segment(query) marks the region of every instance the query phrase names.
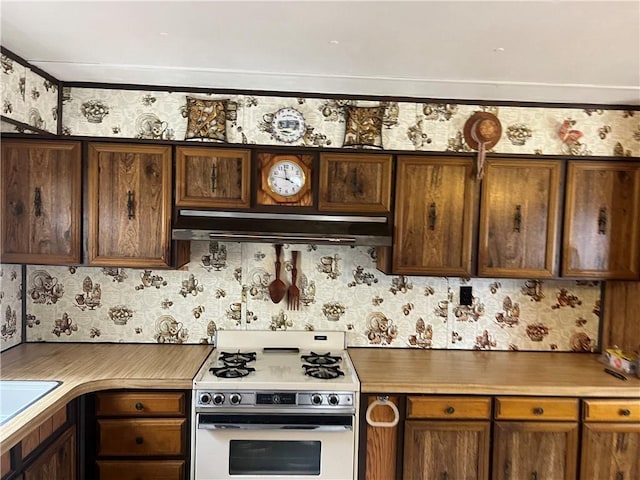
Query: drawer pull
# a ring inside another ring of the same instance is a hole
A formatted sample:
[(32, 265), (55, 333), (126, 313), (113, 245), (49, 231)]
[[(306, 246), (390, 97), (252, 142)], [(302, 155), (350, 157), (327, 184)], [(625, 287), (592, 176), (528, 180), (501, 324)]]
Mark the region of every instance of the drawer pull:
[(135, 409), (139, 411), (141, 411), (145, 408), (144, 407), (143, 403), (139, 402), (138, 401), (135, 405)]
[(630, 410), (625, 408), (626, 409), (621, 409), (619, 410), (619, 414), (622, 416), (630, 416), (631, 412)]
[(135, 438), (135, 443), (138, 445), (142, 445), (144, 442), (144, 438), (139, 436)]
[(544, 413), (544, 409), (541, 407), (537, 407), (533, 409), (533, 414), (536, 415), (542, 415)]
[(450, 415), (454, 413), (455, 413), (455, 408), (453, 406), (449, 406), (445, 409), (445, 413)]

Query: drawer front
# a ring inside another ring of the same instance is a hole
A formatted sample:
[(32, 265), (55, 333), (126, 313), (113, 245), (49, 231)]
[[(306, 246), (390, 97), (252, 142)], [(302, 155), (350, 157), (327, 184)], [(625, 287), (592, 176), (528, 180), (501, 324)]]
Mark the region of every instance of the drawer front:
[(416, 396), (412, 396), (407, 398), (407, 418), (451, 419), (488, 419), (491, 415), (491, 398), (487, 397), (466, 397), (446, 396), (442, 397)]
[(495, 418), (501, 420), (543, 420), (574, 421), (579, 419), (579, 403), (578, 399), (555, 398), (517, 397), (497, 397), (495, 405)]
[(109, 461), (101, 460), (97, 462), (100, 480), (183, 480), (185, 477), (185, 461), (174, 461)]
[(98, 456), (139, 456), (184, 455), (186, 419), (98, 419), (98, 433), (99, 441)]
[(621, 422), (640, 422), (640, 400), (636, 399), (619, 399), (613, 400), (595, 399), (584, 400), (584, 421)]
[(96, 412), (98, 416), (134, 416), (138, 417), (153, 416), (183, 416), (185, 413), (185, 392), (103, 392), (96, 394)]

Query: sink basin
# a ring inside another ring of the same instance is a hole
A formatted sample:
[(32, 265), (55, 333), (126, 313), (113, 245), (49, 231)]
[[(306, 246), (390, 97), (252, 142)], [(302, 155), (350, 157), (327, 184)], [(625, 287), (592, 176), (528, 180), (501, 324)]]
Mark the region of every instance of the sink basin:
[(0, 380), (0, 425), (4, 424), (10, 419), (61, 384), (61, 382), (57, 381)]

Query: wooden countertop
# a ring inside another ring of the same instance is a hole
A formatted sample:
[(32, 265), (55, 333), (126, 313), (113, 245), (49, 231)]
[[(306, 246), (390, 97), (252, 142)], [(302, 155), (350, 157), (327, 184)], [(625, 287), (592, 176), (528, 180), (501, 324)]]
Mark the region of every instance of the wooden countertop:
[(193, 378), (213, 347), (209, 345), (108, 344), (30, 343), (24, 343), (0, 354), (0, 377), (4, 380), (56, 380), (64, 382), (52, 391), (0, 427), (0, 452), (4, 453), (51, 415), (70, 401), (84, 394), (101, 390), (124, 388), (157, 389), (191, 389)]
[(622, 381), (604, 372), (605, 365), (599, 362), (597, 354), (538, 352), (503, 352), (377, 348), (349, 348), (349, 352), (360, 380), (362, 393), (478, 394), (491, 395), (528, 395), (602, 397), (627, 397), (640, 398), (640, 379), (627, 374), (628, 381)]

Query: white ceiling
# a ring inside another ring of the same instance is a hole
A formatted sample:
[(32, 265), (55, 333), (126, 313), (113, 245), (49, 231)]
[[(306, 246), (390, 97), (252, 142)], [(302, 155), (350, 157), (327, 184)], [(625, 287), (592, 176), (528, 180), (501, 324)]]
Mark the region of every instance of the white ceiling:
[(450, 99), (640, 105), (640, 1), (453, 1), (198, 1), (66, 1), (1, 0), (1, 45), (62, 81), (120, 83), (230, 89), (397, 96)]

